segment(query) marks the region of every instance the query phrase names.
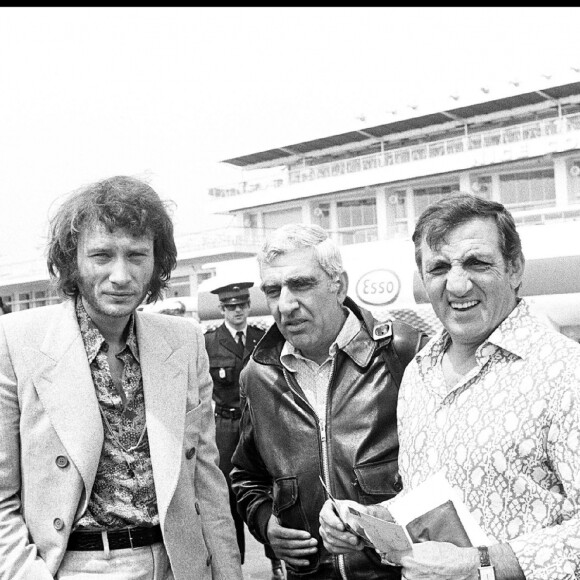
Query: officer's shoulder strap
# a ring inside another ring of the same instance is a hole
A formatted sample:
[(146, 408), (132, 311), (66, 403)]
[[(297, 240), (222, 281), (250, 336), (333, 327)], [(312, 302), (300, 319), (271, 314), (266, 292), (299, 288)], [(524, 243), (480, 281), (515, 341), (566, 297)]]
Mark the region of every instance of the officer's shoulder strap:
[(399, 387), (406, 367), (411, 361), (416, 354), (420, 351), (430, 338), (426, 333), (415, 328), (410, 325), (400, 321), (394, 320), (392, 323), (392, 338), (390, 343), (386, 348), (382, 349), (388, 367), (398, 387)]
[(209, 338), (216, 333), (218, 327), (216, 326), (206, 326), (204, 330), (204, 335)]

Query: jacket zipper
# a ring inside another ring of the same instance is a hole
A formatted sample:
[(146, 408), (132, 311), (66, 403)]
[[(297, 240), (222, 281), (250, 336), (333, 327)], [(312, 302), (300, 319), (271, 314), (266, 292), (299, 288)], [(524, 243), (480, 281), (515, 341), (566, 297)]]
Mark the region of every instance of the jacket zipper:
[[(328, 411), (328, 406), (330, 387), (334, 379), (336, 356), (334, 356), (332, 362), (330, 377), (326, 392), (324, 413), (324, 417), (319, 417), (316, 411), (305, 397), (293, 387), (287, 370), (282, 364), (282, 370), (287, 384), (300, 399), (306, 403), (308, 407), (312, 410), (317, 420), (318, 424), (322, 453), (322, 464), (323, 478), (329, 490), (331, 489), (330, 484), (330, 479), (327, 443), (326, 422), (326, 415)], [(340, 574), (343, 580), (348, 580), (344, 560), (344, 555), (340, 553), (337, 557)]]
[[(327, 386), (324, 411), (324, 418), (319, 418), (319, 426), (322, 448), (322, 456), (323, 478), (329, 490), (331, 490), (330, 475), (327, 441), (327, 424), (326, 417), (328, 413), (331, 388), (334, 380), (336, 358), (336, 354), (332, 359), (332, 363), (329, 382)], [(339, 570), (342, 580), (348, 580), (343, 553), (337, 556)]]

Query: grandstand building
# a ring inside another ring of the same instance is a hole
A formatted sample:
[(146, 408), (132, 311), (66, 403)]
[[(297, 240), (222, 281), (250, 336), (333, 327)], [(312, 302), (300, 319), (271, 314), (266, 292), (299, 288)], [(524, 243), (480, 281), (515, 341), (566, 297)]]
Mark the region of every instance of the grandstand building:
[[(458, 189), (501, 202), (512, 211), (521, 233), (528, 267), (521, 294), (529, 296), (555, 327), (576, 339), (580, 336), (580, 71), (572, 70), (560, 77), (542, 77), (537, 81), (507, 83), (494, 89), (484, 87), (471, 94), (454, 94), (436, 105), (416, 105), (388, 113), (375, 122), (358, 121), (352, 129), (225, 159), (225, 163), (241, 168), (241, 182), (209, 189), (213, 213), (233, 215), (236, 225), (220, 232), (193, 233), (178, 240), (179, 265), (172, 280), (171, 296), (199, 294), (201, 320), (212, 318), (211, 309), (202, 305), (215, 273), (248, 262), (267, 233), (285, 222), (303, 222), (323, 225), (343, 247), (353, 298), (374, 310), (417, 309), (427, 301), (415, 271), (410, 239), (417, 216), (432, 202)], [(56, 300), (49, 292), (44, 271), (27, 265), (0, 276), (0, 295), (17, 310)]]

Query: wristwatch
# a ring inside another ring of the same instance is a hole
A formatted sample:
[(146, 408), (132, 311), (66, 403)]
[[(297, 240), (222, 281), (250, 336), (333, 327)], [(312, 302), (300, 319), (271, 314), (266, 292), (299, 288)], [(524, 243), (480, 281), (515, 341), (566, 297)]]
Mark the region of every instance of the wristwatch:
[(478, 576), (479, 580), (496, 580), (494, 568), (491, 564), (489, 556), (488, 549), (486, 546), (478, 546), (479, 557), (480, 561), (480, 566), (478, 569)]

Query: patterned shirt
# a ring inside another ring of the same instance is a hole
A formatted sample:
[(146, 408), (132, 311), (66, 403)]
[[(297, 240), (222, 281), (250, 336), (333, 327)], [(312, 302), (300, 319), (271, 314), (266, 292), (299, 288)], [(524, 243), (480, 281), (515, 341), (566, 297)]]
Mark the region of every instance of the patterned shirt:
[(83, 307), (82, 300), (77, 299), (76, 312), (103, 421), (104, 441), (97, 472), (87, 510), (77, 524), (77, 528), (110, 530), (131, 526), (151, 526), (159, 523), (157, 507), (146, 427), (143, 385), (136, 338), (134, 316), (130, 318), (128, 335), (125, 348), (115, 356), (123, 362), (122, 383), (119, 390), (114, 386), (107, 358), (108, 344)]
[(499, 542), (508, 542), (512, 547), (527, 580), (571, 580), (580, 578), (580, 345), (544, 324), (531, 315), (523, 299), (515, 309), (477, 350), (475, 367), (457, 384), (448, 389), (440, 364), (451, 337), (441, 330), (407, 367), (401, 387), (398, 405), (398, 427), (400, 443), (399, 466), (405, 493), (444, 467), (450, 484), (462, 491), (464, 501), (485, 532)]
[(282, 349), (280, 357), (281, 363), (286, 369), (296, 375), (296, 379), (319, 418), (323, 419), (326, 415), (326, 398), (336, 353), (350, 342), (360, 330), (360, 322), (353, 312), (349, 310), (347, 318), (335, 340), (329, 348), (329, 357), (320, 365), (305, 357), (290, 343), (286, 341)]

